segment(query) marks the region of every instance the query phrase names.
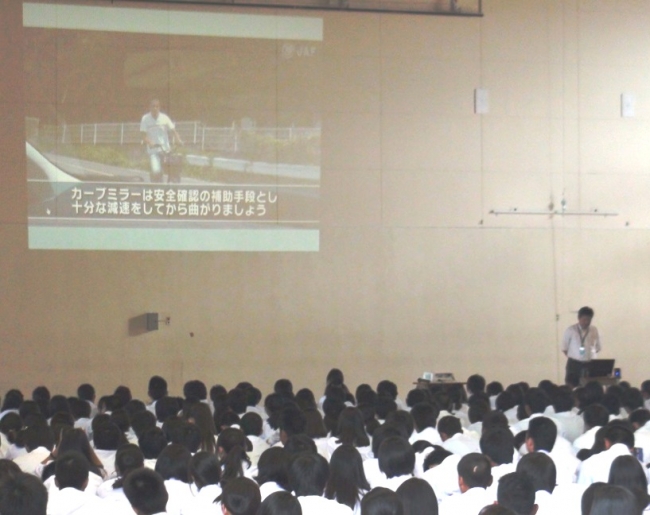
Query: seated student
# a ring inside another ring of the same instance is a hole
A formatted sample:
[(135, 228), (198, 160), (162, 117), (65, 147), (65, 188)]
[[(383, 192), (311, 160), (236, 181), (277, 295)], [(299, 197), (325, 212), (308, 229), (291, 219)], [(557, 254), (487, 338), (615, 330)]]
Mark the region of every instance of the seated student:
[(119, 447), (127, 442), (123, 432), (113, 423), (104, 424), (97, 428), (97, 431), (93, 433), (93, 441), (96, 454), (102, 464), (106, 474), (106, 479), (116, 478), (115, 465), (116, 452)]
[(428, 403), (418, 403), (413, 406), (410, 413), (413, 420), (415, 432), (409, 439), (410, 443), (412, 444), (420, 440), (428, 441), (434, 445), (438, 445), (442, 444), (442, 440), (436, 427), (439, 411), (435, 405)]
[(13, 459), (20, 455), (28, 453), (24, 448), (16, 446), (18, 434), (23, 427), (23, 422), (21, 416), (15, 412), (10, 412), (0, 419), (0, 431), (1, 435), (0, 454), (2, 456), (6, 459)]
[(85, 383), (80, 385), (77, 389), (77, 397), (81, 400), (85, 402), (90, 408), (90, 413), (88, 417), (91, 420), (98, 412), (96, 404), (95, 406), (96, 394), (95, 389), (92, 384)]
[(329, 457), (328, 450), (328, 435), (321, 412), (316, 408), (308, 408), (303, 410), (306, 422), (305, 434), (314, 441), (319, 453), (320, 454), (327, 459)]
[(637, 504), (637, 500), (633, 494), (625, 488), (598, 482), (589, 486), (584, 493), (582, 500), (582, 515), (616, 515), (621, 514), (630, 515), (641, 515), (642, 511)]
[(223, 515), (256, 515), (261, 503), (260, 493), (257, 485), (253, 480), (243, 477), (238, 477), (230, 480), (223, 484), (223, 492), (219, 498)]
[(167, 419), (178, 416), (181, 407), (180, 406), (178, 399), (166, 396), (157, 400), (155, 404), (155, 413), (157, 420), (157, 424), (160, 428)]
[(571, 392), (568, 388), (560, 387), (556, 391), (552, 398), (553, 413), (550, 417), (557, 423), (560, 430), (559, 434), (573, 444), (576, 438), (584, 433), (584, 421), (582, 417), (573, 411), (574, 404), (574, 400)]
[(361, 413), (358, 409), (346, 406), (339, 416), (337, 427), (327, 442), (328, 457), (331, 457), (336, 448), (342, 444), (351, 445), (357, 448), (363, 459), (369, 457), (371, 453), (370, 441), (368, 436), (365, 431), (365, 426), (363, 417)]
[(482, 429), (483, 420), (491, 411), (488, 398), (483, 393), (483, 396), (479, 395), (474, 395), (469, 401), (469, 408), (467, 413), (469, 424), (466, 430), (470, 433), (474, 433), (480, 436)]
[(512, 472), (502, 477), (497, 492), (497, 500), (498, 504), (511, 510), (517, 515), (536, 515), (538, 508), (535, 502), (535, 491), (533, 483), (526, 475), (516, 472)]
[(8, 413), (12, 412), (18, 414), (24, 399), (23, 395), (21, 391), (16, 389), (10, 389), (5, 395), (2, 405), (0, 408), (0, 420)]
[(269, 446), (263, 438), (263, 421), (260, 415), (255, 412), (248, 412), (241, 418), (240, 425), (241, 430), (248, 439), (252, 446), (252, 450), (248, 454), (250, 460), (252, 465), (256, 466), (261, 455)]
[(365, 475), (372, 489), (380, 484), (387, 477), (380, 471), (378, 459), (379, 448), (382, 442), (389, 437), (394, 436), (399, 436), (406, 437), (406, 435), (402, 434), (399, 428), (389, 424), (385, 424), (376, 429), (371, 444), (372, 448), (373, 458), (366, 459), (363, 463)]
[(581, 464), (577, 483), (587, 485), (597, 482), (606, 482), (609, 476), (611, 464), (618, 456), (630, 455), (634, 446), (634, 435), (631, 430), (619, 424), (611, 423), (606, 426), (604, 434), (605, 450), (590, 457)]
[(144, 457), (142, 452), (138, 446), (127, 443), (119, 447), (116, 454), (114, 463), (117, 477), (109, 479), (100, 485), (97, 490), (96, 495), (101, 498), (112, 502), (121, 503), (122, 507), (128, 504), (123, 488), (124, 478), (131, 472), (144, 466)]
[(458, 482), (457, 466), (460, 461), (461, 456), (453, 454), (439, 446), (435, 446), (433, 451), (428, 454), (424, 461), (422, 479), (426, 480), (432, 487), (440, 504), (444, 498), (460, 493)]
[(89, 473), (89, 464), (86, 458), (80, 453), (73, 451), (63, 453), (57, 458), (55, 468), (55, 481), (57, 489), (49, 492), (49, 498), (47, 508), (48, 515), (66, 515), (71, 514), (80, 515), (84, 514), (95, 515), (102, 507), (102, 501), (96, 496), (84, 491), (88, 485)]
[(303, 453), (295, 457), (290, 464), (289, 473), (289, 483), (301, 506), (303, 515), (320, 515), (324, 513), (331, 515), (351, 515), (352, 511), (349, 507), (332, 500), (323, 497), (329, 474), (329, 466), (326, 460), (318, 454)]
[(140, 437), (138, 441), (138, 444), (143, 453), (145, 459), (144, 464), (147, 468), (155, 469), (156, 461), (163, 450), (167, 447), (168, 443), (163, 431), (159, 427), (154, 427), (144, 432)]
[(265, 420), (267, 416), (265, 410), (263, 406), (259, 406), (259, 404), (262, 399), (262, 395), (261, 391), (257, 388), (251, 385), (251, 386), (245, 389), (246, 394), (247, 404), (246, 412), (253, 412), (258, 414)]
[(545, 392), (539, 388), (530, 388), (525, 394), (523, 404), (526, 417), (512, 426), (512, 431), (514, 435), (527, 430), (531, 418), (542, 416), (550, 403), (550, 400)]
[(346, 444), (342, 444), (333, 452), (330, 462), (329, 478), (325, 490), (324, 496), (329, 499), (332, 499), (351, 508), (357, 514), (360, 509), (360, 502), (364, 495), (370, 490), (370, 486), (364, 474), (362, 458), (357, 448), (351, 445)]
[(130, 442), (137, 444), (143, 433), (147, 430), (152, 428), (157, 427), (156, 422), (156, 418), (154, 414), (148, 410), (144, 410), (146, 411), (135, 413), (131, 418), (131, 424), (132, 430), (136, 440), (135, 442)]
[(488, 396), (490, 403), (491, 410), (496, 410), (496, 399), (504, 390), (503, 385), (497, 381), (493, 381), (486, 385), (486, 392)]
[(151, 403), (147, 405), (147, 409), (156, 416), (156, 404), (158, 400), (168, 395), (168, 387), (167, 383), (165, 379), (159, 376), (152, 376), (149, 381), (148, 386), (148, 395), (151, 400)]
[(247, 405), (247, 400), (246, 393), (243, 389), (239, 388), (234, 388), (227, 393), (227, 403), (229, 408), (235, 413), (240, 416), (242, 416), (246, 413)]
[(415, 453), (413, 448), (405, 438), (393, 436), (385, 439), (380, 445), (378, 458), (379, 468), (386, 478), (378, 482), (378, 486), (390, 489), (394, 491), (404, 482), (413, 476), (415, 464)]
[(280, 441), (283, 446), (291, 436), (305, 433), (306, 427), (306, 420), (304, 415), (301, 410), (294, 406), (285, 407), (281, 412), (279, 419), (279, 431)]
[(494, 502), (487, 490), (492, 483), (491, 467), (488, 457), (478, 453), (469, 453), (461, 458), (457, 468), (460, 494), (456, 494), (443, 500), (439, 507), (439, 515), (474, 515), (487, 505)]
[(279, 441), (279, 422), (280, 414), (284, 406), (285, 402), (284, 398), (277, 394), (273, 393), (266, 396), (264, 402), (264, 408), (266, 415), (263, 427), (264, 428), (263, 437), (271, 447)]
[(279, 491), (269, 495), (268, 497), (262, 500), (260, 507), (256, 515), (302, 515), (302, 509), (298, 500), (293, 495), (288, 492), (283, 491)]
[(181, 515), (181, 508), (189, 503), (193, 497), (190, 487), (189, 466), (191, 455), (189, 451), (183, 446), (179, 444), (169, 444), (160, 454), (156, 462), (155, 471), (163, 478), (165, 486), (169, 496), (166, 512), (170, 515)]
[(580, 461), (569, 451), (560, 446), (556, 445), (557, 435), (557, 426), (550, 418), (544, 417), (537, 417), (530, 420), (525, 442), (526, 448), (528, 452), (541, 452), (547, 454), (554, 461), (557, 472), (557, 484), (566, 484), (576, 482), (577, 475), (577, 471), (580, 466)]
[(462, 456), (474, 452), (478, 452), (480, 448), (478, 440), (464, 434), (462, 428), (460, 419), (453, 416), (445, 416), (440, 419), (437, 426), (442, 440), (442, 447), (455, 454)]
[(646, 511), (650, 503), (650, 496), (648, 493), (648, 481), (646, 471), (636, 457), (632, 456), (618, 456), (612, 463), (608, 480), (608, 484), (619, 486), (626, 488), (634, 494), (637, 499), (640, 511)]
[(91, 411), (91, 406), (86, 401), (73, 397), (68, 400), (70, 407), (70, 411), (74, 419), (74, 427), (85, 431), (90, 440), (92, 437), (92, 430), (91, 426), (92, 422)]
[(424, 479), (412, 478), (405, 482), (397, 489), (396, 493), (401, 499), (404, 510), (404, 515), (421, 515), (425, 514), (432, 515), (438, 515), (438, 502), (435, 494), (431, 486)]
[(203, 403), (198, 402), (191, 405), (187, 411), (187, 421), (198, 429), (200, 436), (200, 450), (213, 453), (216, 451), (216, 428), (212, 414), (208, 405)]
[(592, 404), (584, 409), (582, 416), (583, 416), (585, 432), (574, 440), (573, 444), (573, 448), (576, 453), (583, 449), (591, 449), (594, 445), (597, 431), (609, 422), (609, 415), (607, 409), (603, 406), (599, 404)]
[(183, 387), (183, 394), (186, 401), (195, 402), (197, 401), (205, 403), (209, 405), (207, 386), (200, 380), (190, 380), (185, 383)]
[(303, 452), (314, 453), (319, 453), (318, 449), (314, 441), (305, 434), (300, 434), (289, 437), (284, 447), (275, 446), (275, 448), (284, 448), (290, 457), (292, 457)]
[(141, 468), (132, 472), (125, 478), (123, 488), (126, 496), (132, 508), (136, 515), (147, 515), (164, 514), (168, 500), (168, 494), (166, 490), (163, 478), (153, 470), (146, 468)]
[(536, 452), (525, 454), (517, 464), (516, 472), (527, 476), (532, 483), (535, 491), (535, 503), (538, 507), (537, 515), (555, 515), (552, 496), (556, 486), (556, 468), (554, 462), (547, 454)]
[(49, 458), (54, 446), (54, 436), (51, 429), (46, 425), (31, 426), (25, 430), (23, 435), (24, 441), (24, 446), (27, 452), (26, 454), (17, 457), (13, 460), (21, 469), (24, 472), (36, 475), (36, 471), (43, 462)]
[(258, 462), (256, 480), (260, 488), (262, 502), (270, 495), (276, 492), (285, 491), (289, 490), (289, 484), (288, 473), (290, 458), (286, 448), (272, 447), (263, 452)]
[(513, 394), (516, 392), (520, 395), (522, 395), (517, 386), (512, 385), (498, 396), (495, 403), (497, 410), (503, 413), (509, 421), (510, 425), (515, 425), (518, 421), (517, 414), (518, 408), (517, 395)]
[(215, 454), (202, 451), (195, 454), (191, 459), (189, 465), (189, 475), (196, 493), (189, 503), (181, 507), (181, 513), (184, 515), (207, 515), (214, 514), (215, 511), (214, 500), (222, 494), (222, 489), (220, 485), (221, 477), (221, 467), (218, 459)]
[(19, 472), (18, 474), (7, 477), (0, 481), (0, 513), (10, 515), (46, 515), (47, 511), (48, 497), (47, 491), (40, 480), (32, 475)]
[(480, 443), (481, 452), (489, 459), (492, 468), (491, 473), (493, 478), (493, 482), (489, 489), (491, 495), (496, 499), (498, 485), (501, 477), (515, 471), (516, 467), (513, 461), (515, 452), (514, 445), (514, 437), (508, 428), (496, 428), (485, 433), (481, 436)]
[[(641, 458), (644, 465), (650, 464), (650, 411), (644, 408), (642, 409), (637, 409), (630, 414), (628, 419), (632, 426), (634, 431), (635, 441), (635, 447), (642, 449), (643, 456)], [(2, 426), (2, 422), (0, 420), (0, 427)]]
[(360, 515), (405, 515), (404, 508), (401, 499), (398, 494), (386, 488), (378, 487), (370, 491), (364, 498), (361, 503)]
[(222, 481), (224, 482), (233, 478), (255, 473), (255, 469), (251, 467), (251, 463), (247, 453), (250, 443), (241, 430), (233, 428), (227, 428), (220, 433), (217, 440), (217, 452), (223, 470)]

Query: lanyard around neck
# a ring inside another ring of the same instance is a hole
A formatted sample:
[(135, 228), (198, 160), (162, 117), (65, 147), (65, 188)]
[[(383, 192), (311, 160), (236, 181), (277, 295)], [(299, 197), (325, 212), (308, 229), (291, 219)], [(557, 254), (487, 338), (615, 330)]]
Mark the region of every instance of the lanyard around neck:
[(584, 347), (584, 343), (589, 333), (590, 327), (588, 327), (583, 336), (580, 325), (578, 323), (577, 329), (578, 327), (579, 337), (580, 337), (581, 347)]

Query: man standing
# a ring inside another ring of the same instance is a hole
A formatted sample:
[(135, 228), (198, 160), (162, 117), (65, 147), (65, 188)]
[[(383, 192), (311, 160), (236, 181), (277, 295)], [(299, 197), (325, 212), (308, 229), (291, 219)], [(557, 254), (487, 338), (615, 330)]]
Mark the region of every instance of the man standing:
[(150, 106), (150, 112), (145, 114), (142, 118), (140, 128), (142, 135), (142, 140), (147, 146), (147, 150), (150, 157), (151, 173), (151, 182), (162, 182), (162, 164), (164, 155), (169, 153), (171, 149), (169, 138), (169, 133), (171, 132), (175, 141), (182, 146), (183, 143), (175, 128), (174, 124), (168, 116), (160, 111), (160, 101), (157, 99), (152, 99)]
[(565, 330), (561, 349), (568, 359), (566, 367), (566, 373), (565, 380), (568, 385), (574, 386), (578, 386), (586, 365), (597, 353), (601, 351), (601, 344), (597, 328), (591, 325), (594, 314), (594, 310), (589, 307), (582, 307), (578, 312), (578, 323), (570, 326)]

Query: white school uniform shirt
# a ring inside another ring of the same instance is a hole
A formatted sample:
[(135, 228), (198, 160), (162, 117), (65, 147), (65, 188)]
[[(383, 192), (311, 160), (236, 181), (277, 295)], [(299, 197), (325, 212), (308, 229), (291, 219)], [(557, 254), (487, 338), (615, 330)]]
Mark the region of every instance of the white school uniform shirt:
[(486, 489), (493, 502), (497, 500), (497, 495), (498, 485), (501, 478), (507, 474), (511, 473), (516, 471), (516, 464), (514, 463), (505, 464), (497, 465), (491, 468), (491, 471), (493, 479), (492, 485)]
[(252, 451), (246, 452), (253, 465), (258, 465), (257, 464), (262, 453), (270, 447), (262, 437), (258, 436), (251, 435), (247, 436), (252, 445)]
[(194, 497), (181, 507), (181, 515), (217, 515), (215, 499), (222, 494), (222, 490), (220, 485), (207, 485), (197, 491), (194, 484), (192, 490)]
[[(315, 438), (313, 439), (317, 449), (318, 454), (319, 454), (327, 460), (329, 461), (330, 457), (328, 450), (328, 437), (323, 437), (321, 438)], [(363, 455), (361, 459), (367, 459)]]
[(518, 407), (516, 406), (504, 412), (504, 414), (506, 417), (510, 426), (512, 426), (518, 423), (518, 419), (517, 415), (518, 411)]
[[(533, 413), (529, 418), (521, 420), (516, 424), (510, 427), (512, 432), (515, 436), (523, 431), (527, 431), (530, 423), (531, 419), (539, 417), (545, 417), (545, 415), (541, 413)], [(560, 435), (561, 429), (558, 422), (552, 418), (546, 417), (554, 422), (558, 430), (558, 435)]]
[(430, 484), (435, 493), (439, 503), (444, 499), (455, 494), (460, 494), (457, 467), (462, 456), (452, 454), (437, 466), (429, 469), (423, 472), (422, 478)]
[(415, 453), (415, 462), (414, 471), (413, 475), (417, 478), (421, 478), (424, 472), (424, 462), (427, 456), (433, 451), (433, 447), (428, 447), (421, 452)]
[(25, 447), (20, 447), (15, 444), (10, 444), (7, 451), (4, 454), (4, 459), (14, 460), (20, 456), (26, 455), (28, 452)]
[(115, 464), (116, 450), (100, 450), (94, 449), (95, 453), (101, 462), (106, 473), (106, 479), (114, 478), (118, 476), (115, 469)]
[(74, 423), (75, 428), (81, 429), (85, 432), (91, 442), (92, 440), (92, 418), (78, 418)]
[(554, 463), (556, 468), (556, 484), (558, 485), (575, 483), (577, 480), (578, 471), (581, 465), (581, 461), (570, 453), (565, 450), (557, 450), (555, 445), (550, 453), (542, 450), (541, 452), (548, 455)]
[(299, 496), (297, 497), (302, 509), (302, 515), (353, 515), (353, 511), (349, 507), (334, 500), (327, 499), (324, 497), (311, 495), (309, 496)]
[(413, 476), (411, 473), (406, 475), (394, 476), (394, 477), (382, 479), (377, 486), (386, 488), (390, 490), (395, 491), (407, 480), (412, 478)]
[(166, 512), (170, 515), (181, 515), (182, 507), (187, 505), (193, 498), (193, 494), (189, 484), (176, 479), (169, 479), (164, 481), (165, 486), (169, 496), (166, 508)]
[(552, 501), (551, 505), (552, 509), (552, 515), (582, 515), (581, 502), (583, 494), (587, 487), (587, 485), (580, 485), (575, 483), (556, 486), (551, 497)]
[(553, 505), (553, 501), (552, 494), (544, 490), (536, 491), (535, 498), (535, 504), (537, 504), (538, 508), (536, 515), (557, 515), (555, 509)]
[(570, 411), (557, 413), (549, 417), (557, 423), (561, 429), (558, 433), (572, 443), (580, 436), (584, 433), (584, 421), (582, 417)]
[(439, 506), (439, 515), (476, 515), (487, 505), (494, 504), (488, 491), (484, 488), (477, 487), (472, 488), (461, 494), (456, 494), (443, 500)]
[(43, 470), (38, 467), (51, 455), (51, 451), (44, 447), (39, 447), (21, 456), (16, 457), (13, 461), (18, 465), (22, 472), (23, 472), (39, 476), (36, 469)]
[(426, 441), (434, 445), (442, 445), (442, 440), (439, 433), (437, 429), (432, 427), (428, 427), (419, 432), (414, 432), (409, 439), (409, 443), (413, 444), (418, 441)]
[[(88, 483), (84, 491), (91, 495), (96, 495), (97, 490), (105, 480), (93, 472), (89, 472)], [(52, 475), (43, 483), (47, 490), (49, 495), (52, 495), (60, 490), (56, 485), (55, 478), (56, 476)]]
[(629, 448), (624, 444), (618, 443), (613, 445), (608, 449), (598, 454), (592, 456), (581, 463), (578, 479), (578, 483), (584, 485), (589, 485), (595, 482), (608, 482), (611, 465), (615, 458), (626, 455), (631, 455)]
[(646, 465), (650, 462), (650, 421), (643, 426), (636, 430), (634, 434), (635, 440), (635, 447), (641, 448), (643, 451), (643, 464)]
[(109, 513), (102, 500), (98, 497), (83, 491), (68, 487), (53, 493), (48, 494), (47, 515), (97, 515), (103, 513)]
[(387, 479), (385, 475), (379, 468), (378, 458), (370, 458), (363, 462), (364, 473), (369, 484), (373, 488), (374, 488)]
[(594, 446), (597, 431), (601, 428), (601, 426), (597, 426), (588, 430), (583, 434), (575, 439), (573, 443), (573, 448), (575, 453), (583, 449), (590, 449)]
[(457, 433), (442, 443), (442, 447), (451, 453), (463, 456), (470, 453), (476, 452), (480, 453), (480, 445), (477, 439), (462, 433)]
[(272, 481), (268, 481), (260, 485), (259, 490), (260, 488), (261, 501), (264, 501), (270, 494), (278, 492), (285, 491), (280, 485)]

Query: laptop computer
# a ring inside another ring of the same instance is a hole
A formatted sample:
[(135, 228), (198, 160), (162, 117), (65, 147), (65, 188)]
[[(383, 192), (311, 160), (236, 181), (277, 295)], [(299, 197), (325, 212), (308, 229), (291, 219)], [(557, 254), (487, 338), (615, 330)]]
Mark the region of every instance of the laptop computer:
[(585, 372), (585, 376), (589, 378), (610, 377), (613, 372), (615, 361), (614, 359), (595, 359), (586, 363)]

